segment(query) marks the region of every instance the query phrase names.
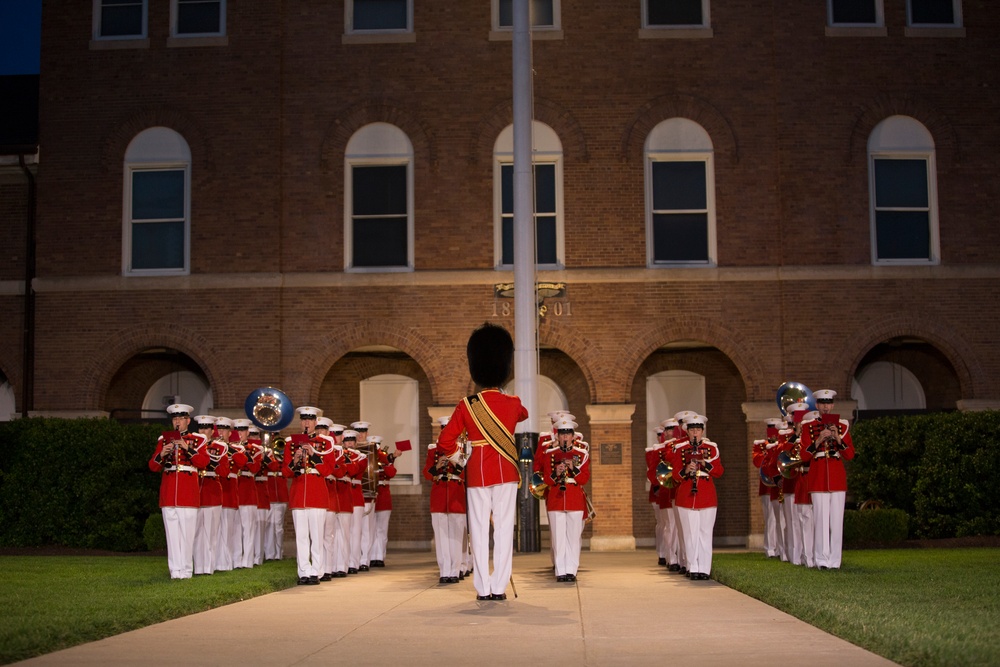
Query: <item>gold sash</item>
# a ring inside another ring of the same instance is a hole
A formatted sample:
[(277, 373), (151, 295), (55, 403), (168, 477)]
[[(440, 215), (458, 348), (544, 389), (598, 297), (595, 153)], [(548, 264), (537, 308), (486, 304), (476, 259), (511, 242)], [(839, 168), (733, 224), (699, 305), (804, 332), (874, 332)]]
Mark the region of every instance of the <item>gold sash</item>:
[(488, 443), (502, 456), (516, 467), (518, 467), (518, 459), (514, 436), (490, 409), (480, 393), (463, 399), (470, 414), (477, 427)]

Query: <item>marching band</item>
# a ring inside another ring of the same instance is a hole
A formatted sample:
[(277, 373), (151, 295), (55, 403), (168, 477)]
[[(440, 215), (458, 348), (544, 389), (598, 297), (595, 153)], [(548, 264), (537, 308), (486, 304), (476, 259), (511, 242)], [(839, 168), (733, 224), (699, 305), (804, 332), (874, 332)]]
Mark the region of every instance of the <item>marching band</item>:
[[(349, 429), (323, 416), (321, 408), (298, 406), (299, 432), (285, 438), (268, 429), (275, 421), (195, 415), (193, 406), (177, 403), (167, 407), (173, 429), (160, 435), (148, 467), (161, 475), (160, 500), (167, 542), (168, 571), (176, 579), (253, 566), (283, 557), (285, 511), (291, 509), (299, 585), (315, 585), (384, 566), (392, 504), (389, 486), (401, 451), (387, 451), (380, 436), (368, 436), (370, 423), (357, 420)], [(809, 567), (836, 569), (841, 565), (846, 478), (844, 463), (855, 455), (848, 422), (833, 411), (836, 392), (825, 388), (813, 394), (800, 385), (792, 392), (781, 388), (777, 399), (781, 416), (767, 420), (764, 438), (752, 441), (752, 461), (759, 474), (758, 492), (764, 524), (763, 545), (766, 556)], [(494, 454), (490, 439), (526, 415), (519, 403), (489, 387), (438, 420), (440, 439), (428, 446), (422, 477), (430, 482), (430, 513), (441, 585), (457, 583), (476, 572), (477, 599), (502, 600), (510, 575), (510, 546), (498, 540), (491, 575), (484, 520), (509, 532), (512, 525), (512, 494), (520, 475), (501, 450)], [(655, 518), (655, 542), (659, 566), (697, 581), (711, 578), (713, 534), (718, 502), (714, 481), (724, 473), (718, 445), (706, 437), (707, 417), (686, 409), (659, 423), (645, 457), (650, 502)], [(584, 527), (596, 515), (584, 488), (590, 477), (590, 451), (572, 414), (560, 410), (549, 414), (553, 428), (538, 439), (529, 489), (536, 498), (545, 501), (550, 530), (553, 571), (557, 582), (576, 582)]]

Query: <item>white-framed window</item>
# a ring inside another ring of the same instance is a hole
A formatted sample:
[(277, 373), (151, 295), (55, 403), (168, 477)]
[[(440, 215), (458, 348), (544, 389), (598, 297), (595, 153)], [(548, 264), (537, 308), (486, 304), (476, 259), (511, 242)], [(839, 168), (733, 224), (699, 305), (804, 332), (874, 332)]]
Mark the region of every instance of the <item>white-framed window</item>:
[(884, 15), (883, 0), (827, 0), (828, 10), (828, 25), (832, 27), (884, 27)]
[(382, 436), (383, 447), (391, 452), (396, 449), (394, 443), (409, 440), (412, 450), (402, 453), (394, 462), (397, 473), (390, 483), (393, 487), (415, 487), (420, 485), (422, 466), (419, 432), (420, 415), (419, 404), (419, 382), (413, 378), (394, 374), (384, 374), (370, 377), (360, 381), (360, 417), (371, 424), (370, 436)]
[(226, 35), (226, 0), (171, 0), (170, 9), (171, 35), (175, 37), (194, 37), (217, 36)]
[[(533, 200), (537, 267), (548, 269), (561, 268), (564, 264), (562, 144), (554, 130), (542, 122), (532, 121), (532, 162), (534, 175)], [(494, 203), (495, 265), (497, 269), (511, 269), (514, 261), (514, 233), (513, 224), (514, 202), (513, 171), (513, 125), (509, 125), (499, 134), (494, 146)]]
[(98, 40), (126, 40), (145, 39), (147, 35), (148, 0), (93, 0), (93, 39)]
[(123, 233), (123, 275), (187, 275), (190, 271), (190, 220), (191, 154), (188, 144), (181, 135), (166, 127), (152, 127), (138, 134), (127, 147), (124, 160)]
[[(531, 31), (561, 30), (561, 0), (529, 0), (530, 22)], [(513, 26), (513, 0), (491, 0), (492, 6), (493, 31), (511, 31)]]
[(707, 132), (696, 122), (683, 118), (671, 118), (660, 123), (650, 132), (645, 145), (645, 182), (647, 261), (649, 267), (678, 266), (716, 266), (716, 248), (715, 195), (713, 144)]
[(413, 13), (412, 0), (345, 0), (345, 19), (346, 33), (351, 34), (382, 33), (408, 33), (413, 31)]
[(940, 260), (936, 183), (935, 149), (932, 135), (920, 122), (910, 117), (897, 115), (885, 119), (874, 128), (868, 141), (872, 259), (874, 264), (938, 264)]
[(642, 24), (644, 28), (704, 28), (710, 26), (710, 5), (709, 0), (642, 0)]
[(345, 154), (345, 269), (356, 271), (408, 271), (413, 269), (413, 150), (411, 141), (401, 129), (388, 123), (376, 122), (362, 127), (349, 140)]
[(913, 27), (962, 27), (962, 7), (961, 0), (907, 0), (907, 25)]

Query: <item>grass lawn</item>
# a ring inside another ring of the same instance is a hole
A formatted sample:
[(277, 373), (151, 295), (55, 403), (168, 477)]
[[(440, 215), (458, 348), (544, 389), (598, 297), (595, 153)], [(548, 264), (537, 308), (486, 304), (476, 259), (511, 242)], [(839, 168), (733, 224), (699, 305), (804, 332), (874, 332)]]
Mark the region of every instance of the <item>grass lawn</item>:
[(793, 566), (757, 553), (715, 554), (712, 578), (835, 635), (908, 667), (971, 665), (1000, 665), (1000, 549), (971, 548), (967, 549), (914, 549), (845, 551), (841, 570), (821, 571)]

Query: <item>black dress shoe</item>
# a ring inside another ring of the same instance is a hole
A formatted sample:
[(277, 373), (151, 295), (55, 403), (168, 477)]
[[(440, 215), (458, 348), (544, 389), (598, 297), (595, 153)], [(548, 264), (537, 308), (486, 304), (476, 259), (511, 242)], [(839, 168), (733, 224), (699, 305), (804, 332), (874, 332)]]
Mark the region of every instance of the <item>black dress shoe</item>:
[(307, 577), (299, 577), (297, 580), (297, 585), (308, 585), (309, 583), (309, 578)]
[(685, 575), (689, 572), (686, 568), (686, 567), (680, 566), (678, 570), (677, 570), (679, 574)]
[(309, 577), (308, 584), (311, 585), (318, 585), (320, 584), (319, 577), (315, 575)]
[(358, 567), (359, 572), (366, 572), (370, 570), (369, 566), (363, 564)]
[(667, 568), (669, 572), (678, 572), (680, 569), (680, 565), (675, 563), (671, 563)]
[(341, 571), (337, 572), (333, 573), (334, 578), (346, 578), (348, 573)]
[(569, 574), (567, 575), (566, 576), (568, 581), (572, 582), (576, 582), (578, 577), (574, 574)]
[(358, 573), (358, 569), (357, 568), (349, 567), (347, 573), (349, 575)]
[(450, 577), (448, 583), (455, 584), (459, 583), (460, 580), (459, 577)]
[(556, 581), (559, 582), (565, 582), (569, 581), (568, 577), (565, 575), (560, 575), (556, 576)]
[(331, 581), (333, 577), (331, 573), (324, 573), (322, 577), (319, 578), (320, 581), (323, 582)]
[(443, 577), (439, 577), (439, 584), (444, 584), (448, 583), (448, 579), (449, 578), (441, 576)]
[(658, 565), (663, 566), (667, 565), (666, 560), (664, 557), (660, 557), (658, 560)]
[(477, 601), (490, 601), (494, 599), (492, 595), (477, 595)]
[(464, 580), (465, 576), (466, 576), (464, 572), (460, 572), (459, 577), (460, 580)]
[(504, 601), (508, 598), (507, 597), (505, 593), (502, 593), (498, 594), (493, 594), (491, 595), (491, 599), (495, 601)]
[(371, 567), (375, 567), (384, 568), (385, 566), (384, 561), (382, 560), (373, 560), (369, 563)]

